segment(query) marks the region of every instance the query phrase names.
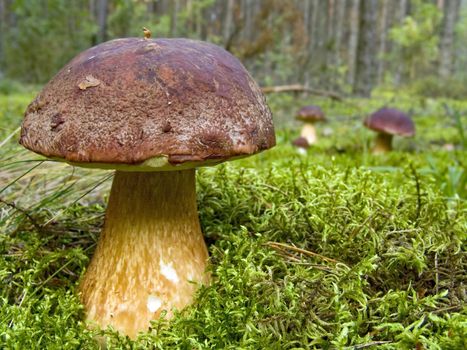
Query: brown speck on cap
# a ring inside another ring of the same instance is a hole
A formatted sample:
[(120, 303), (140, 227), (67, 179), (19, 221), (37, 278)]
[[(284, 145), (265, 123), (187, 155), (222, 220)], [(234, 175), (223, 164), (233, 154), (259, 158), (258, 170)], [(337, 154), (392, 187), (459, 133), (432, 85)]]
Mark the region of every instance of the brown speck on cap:
[(204, 42), (185, 39), (153, 39), (127, 38), (109, 41), (82, 52), (67, 65), (46, 85), (26, 111), (22, 127), (20, 143), (28, 149), (46, 156), (58, 158), (73, 162), (97, 162), (127, 164), (136, 164), (156, 156), (166, 156), (171, 164), (212, 159), (224, 159), (256, 153), (276, 145), (271, 113), (259, 88), (239, 60), (220, 47)]
[(320, 107), (312, 105), (308, 105), (301, 108), (298, 112), (295, 119), (307, 122), (311, 122), (322, 121), (326, 120), (324, 113)]
[(364, 124), (367, 128), (371, 129), (378, 132), (393, 135), (397, 135), (401, 136), (410, 137), (415, 134), (415, 127), (413, 122), (411, 118), (405, 113), (397, 109), (391, 108), (382, 108), (375, 112), (365, 119)]

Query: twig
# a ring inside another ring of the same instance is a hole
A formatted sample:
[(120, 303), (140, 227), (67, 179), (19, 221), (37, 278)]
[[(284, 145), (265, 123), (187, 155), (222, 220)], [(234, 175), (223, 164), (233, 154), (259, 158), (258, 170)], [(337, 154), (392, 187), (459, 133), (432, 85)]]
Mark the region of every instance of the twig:
[(283, 250), (285, 249), (295, 251), (303, 254), (309, 256), (317, 257), (325, 261), (331, 262), (336, 264), (341, 262), (336, 260), (322, 255), (311, 251), (306, 250), (293, 246), (277, 242), (270, 242), (272, 241), (265, 243), (269, 246), (276, 249)]
[(293, 255), (293, 254), (280, 249), (278, 249), (278, 254), (285, 259), (286, 259), (286, 262), (292, 263), (296, 265), (302, 265), (311, 267), (322, 271), (331, 272), (333, 271), (332, 268), (326, 267), (328, 266), (314, 264), (306, 262), (304, 262), (295, 255)]
[(273, 86), (261, 87), (264, 94), (270, 93), (293, 92), (305, 92), (316, 95), (321, 96), (328, 97), (334, 100), (342, 102), (345, 99), (335, 92), (315, 89), (309, 88), (300, 84), (294, 84), (290, 85)]
[(361, 349), (377, 345), (381, 345), (385, 344), (392, 343), (392, 341), (375, 341), (367, 343), (343, 348), (346, 350), (354, 350)]
[(442, 313), (446, 311), (459, 310), (462, 308), (462, 305), (453, 305), (453, 306), (442, 308), (432, 311), (430, 312), (436, 314)]
[(396, 230), (388, 231), (388, 234), (401, 233), (407, 233), (420, 231), (420, 229), (418, 228), (413, 228), (415, 229), (410, 229)]

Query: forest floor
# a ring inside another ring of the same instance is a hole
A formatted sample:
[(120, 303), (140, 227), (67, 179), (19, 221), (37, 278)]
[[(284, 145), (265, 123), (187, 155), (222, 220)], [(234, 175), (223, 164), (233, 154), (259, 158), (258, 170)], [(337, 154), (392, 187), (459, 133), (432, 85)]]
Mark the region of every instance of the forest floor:
[[(103, 220), (112, 175), (110, 171), (81, 169), (44, 159), (18, 146), (18, 128), (25, 108), (34, 94), (14, 94), (0, 98), (0, 349), (97, 349), (96, 334), (105, 338), (110, 349), (180, 348), (185, 349), (467, 349), (467, 331), (467, 152), (466, 147), (467, 103), (380, 94), (374, 99), (341, 103), (284, 94), (271, 96), (269, 101), (277, 122), (277, 147), (253, 157), (197, 170), (197, 185), (199, 215), (210, 253), (212, 284), (199, 290), (194, 305), (180, 312), (170, 321), (162, 319), (153, 323), (151, 331), (133, 341), (110, 330), (99, 331), (87, 329), (83, 321), (83, 311), (76, 293), (78, 283), (92, 255)], [(362, 127), (363, 116), (386, 103), (409, 111), (416, 123), (417, 135), (411, 139), (395, 138), (395, 152), (374, 157), (369, 151), (373, 133)], [(299, 134), (299, 124), (293, 121), (293, 114), (300, 106), (311, 102), (322, 105), (330, 121), (318, 126), (321, 136), (319, 143), (302, 155), (291, 145), (291, 140)]]

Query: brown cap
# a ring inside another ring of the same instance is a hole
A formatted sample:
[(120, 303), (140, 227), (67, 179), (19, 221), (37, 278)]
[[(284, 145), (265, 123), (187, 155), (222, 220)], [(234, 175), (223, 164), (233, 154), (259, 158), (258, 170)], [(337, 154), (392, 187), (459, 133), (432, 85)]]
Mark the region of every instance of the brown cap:
[(165, 157), (170, 164), (210, 162), (218, 162), (230, 158), (253, 154), (276, 145), (271, 113), (258, 86), (237, 58), (220, 47), (204, 42), (185, 39), (151, 39), (127, 38), (109, 41), (82, 52), (60, 71), (43, 89), (27, 109), (22, 126), (20, 143), (28, 149), (46, 156), (77, 163), (136, 164), (157, 157)]
[(310, 145), (307, 140), (306, 138), (302, 137), (298, 137), (298, 138), (292, 141), (292, 144), (297, 147), (306, 149), (310, 147)]
[(382, 108), (375, 112), (365, 119), (364, 124), (367, 128), (371, 129), (378, 132), (387, 134), (404, 136), (409, 137), (415, 135), (415, 128), (414, 124), (412, 120), (408, 115), (401, 111), (393, 108)]
[(312, 105), (308, 105), (301, 108), (298, 112), (296, 116), (296, 119), (307, 122), (311, 122), (322, 121), (326, 120), (324, 113), (320, 107)]

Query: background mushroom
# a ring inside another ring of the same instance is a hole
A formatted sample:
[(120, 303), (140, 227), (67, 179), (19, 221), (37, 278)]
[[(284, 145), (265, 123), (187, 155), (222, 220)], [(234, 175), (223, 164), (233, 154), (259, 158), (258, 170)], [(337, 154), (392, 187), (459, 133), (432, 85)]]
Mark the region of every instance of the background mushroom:
[(301, 137), (299, 137), (292, 141), (292, 144), (300, 149), (301, 149), (305, 150), (309, 148), (310, 144), (309, 146), (307, 139), (303, 137), (299, 136)]
[(296, 115), (296, 119), (304, 122), (301, 132), (300, 136), (306, 139), (308, 145), (316, 144), (317, 140), (317, 134), (316, 129), (314, 123), (324, 121), (326, 120), (324, 113), (320, 107), (312, 105), (308, 105), (301, 108)]
[(381, 108), (365, 119), (364, 124), (366, 127), (377, 132), (375, 143), (372, 149), (372, 153), (375, 154), (385, 153), (392, 150), (392, 140), (394, 135), (397, 135), (407, 137), (412, 137), (415, 133), (415, 127), (411, 118), (403, 112), (394, 108)]
[(192, 302), (197, 283), (207, 283), (209, 278), (205, 271), (208, 257), (198, 218), (195, 188), (195, 167), (215, 164), (227, 160), (250, 155), (274, 146), (275, 142), (271, 113), (258, 86), (238, 60), (222, 48), (203, 42), (184, 39), (148, 39), (128, 38), (110, 41), (89, 49), (78, 55), (47, 84), (27, 109), (22, 126), (20, 144), (35, 152), (77, 166), (116, 169), (103, 228), (95, 253), (80, 286), (81, 299), (85, 307), (87, 319), (102, 327), (110, 326), (132, 337), (148, 328), (150, 320), (159, 317), (162, 310), (180, 309)]

